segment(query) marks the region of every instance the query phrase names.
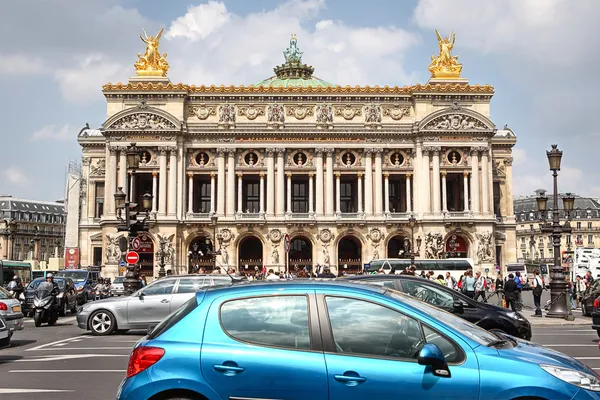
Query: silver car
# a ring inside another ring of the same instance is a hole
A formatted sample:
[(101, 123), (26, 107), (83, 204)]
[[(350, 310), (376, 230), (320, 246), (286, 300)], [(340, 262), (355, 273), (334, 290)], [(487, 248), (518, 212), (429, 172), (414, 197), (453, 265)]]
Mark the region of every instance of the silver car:
[(204, 287), (218, 285), (228, 285), (232, 283), (232, 278), (227, 275), (182, 275), (166, 277), (155, 281), (129, 296), (109, 298), (84, 304), (79, 310), (77, 316), (77, 321), (79, 328), (91, 331), (93, 335), (108, 335), (115, 331), (121, 333), (131, 329), (146, 329), (150, 326), (158, 323), (194, 296), (197, 291)]
[(0, 313), (0, 349), (3, 348), (10, 346), (11, 335), (8, 327), (3, 316)]
[(4, 318), (8, 327), (11, 336), (15, 331), (24, 329), (24, 317), (20, 300), (13, 298), (7, 290), (1, 287), (0, 288), (0, 313)]
[(118, 276), (111, 282), (110, 295), (111, 296), (121, 296), (125, 294), (123, 282), (124, 282), (124, 277), (122, 276)]

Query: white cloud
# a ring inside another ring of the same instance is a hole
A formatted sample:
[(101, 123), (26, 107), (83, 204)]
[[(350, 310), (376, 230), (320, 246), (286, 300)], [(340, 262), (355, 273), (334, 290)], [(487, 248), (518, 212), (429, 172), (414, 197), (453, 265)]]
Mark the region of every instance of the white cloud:
[(0, 59), (3, 61), (0, 64), (0, 75), (34, 75), (43, 73), (48, 70), (44, 68), (46, 63), (41, 58), (24, 54), (0, 54)]
[(74, 138), (75, 135), (72, 134), (70, 126), (66, 123), (65, 125), (58, 127), (54, 125), (47, 125), (34, 132), (31, 136), (31, 141), (50, 140), (59, 141), (63, 141), (68, 140)]
[(527, 152), (524, 148), (515, 147), (512, 151), (513, 161), (514, 165), (519, 165), (525, 163), (527, 160)]
[(23, 187), (29, 184), (30, 180), (28, 176), (19, 168), (15, 166), (9, 166), (4, 172), (4, 176), (6, 180), (14, 185), (19, 187)]
[(58, 82), (62, 93), (66, 100), (71, 102), (80, 104), (89, 103), (102, 98), (101, 86), (110, 81), (115, 81), (117, 77), (128, 74), (133, 76), (133, 61), (130, 66), (126, 66), (101, 54), (91, 54), (79, 58), (75, 65), (66, 68), (58, 69), (55, 73), (55, 78)]
[(194, 40), (204, 39), (227, 23), (230, 19), (231, 15), (227, 10), (224, 3), (215, 1), (210, 1), (206, 4), (201, 4), (197, 6), (190, 6), (186, 14), (172, 22), (171, 26), (167, 34), (169, 38), (183, 37)]

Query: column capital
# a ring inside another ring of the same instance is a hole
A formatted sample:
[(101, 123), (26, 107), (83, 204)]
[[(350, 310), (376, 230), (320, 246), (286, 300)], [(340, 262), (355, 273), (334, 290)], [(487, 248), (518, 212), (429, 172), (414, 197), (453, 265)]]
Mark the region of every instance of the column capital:
[(441, 152), (441, 147), (439, 146), (434, 146), (430, 147), (431, 150), (435, 156), (439, 156)]
[(265, 151), (267, 156), (272, 156), (276, 153), (277, 149), (273, 148), (266, 148)]
[(238, 178), (242, 178), (243, 176), (243, 172), (237, 172), (236, 174)]
[(382, 154), (383, 150), (382, 148), (375, 148), (371, 150), (376, 154), (374, 155), (377, 155), (378, 156)]
[(194, 174), (193, 172), (188, 172), (187, 175), (189, 178), (193, 178)]
[(446, 171), (441, 171), (441, 176), (445, 178), (446, 177), (447, 173)]
[(210, 176), (211, 178), (215, 178), (216, 177), (216, 173), (213, 171), (214, 172), (210, 172)]
[(365, 157), (371, 157), (373, 152), (373, 149), (371, 148), (366, 148), (365, 147), (364, 152)]
[(158, 172), (154, 171), (152, 171), (152, 177), (154, 178), (158, 176)]
[(389, 178), (390, 174), (390, 173), (386, 171), (387, 172), (383, 172), (383, 176), (387, 178)]
[(468, 178), (469, 176), (469, 172), (463, 172), (463, 176), (464, 178)]
[(231, 155), (235, 155), (236, 151), (238, 150), (234, 148), (226, 148), (225, 151), (227, 153), (231, 156)]
[(333, 155), (335, 153), (335, 149), (332, 149), (328, 148), (323, 150), (325, 151), (325, 152), (328, 157)]
[(479, 149), (481, 153), (481, 155), (486, 157), (489, 156), (489, 151), (490, 151), (489, 147), (483, 146), (479, 147)]
[(223, 157), (225, 153), (228, 150), (224, 148), (217, 148), (216, 150), (217, 154), (219, 157)]
[(313, 173), (312, 171), (308, 173), (309, 178), (313, 178), (315, 174), (314, 175), (314, 171)]
[(275, 151), (277, 152), (278, 156), (284, 156), (286, 149), (284, 148), (276, 148)]
[(286, 172), (286, 176), (289, 178), (293, 177), (292, 176), (292, 173), (290, 172)]
[(114, 147), (109, 147), (109, 153), (111, 156), (116, 155), (116, 154), (118, 150), (118, 148)]
[(263, 179), (264, 179), (265, 173), (264, 172), (260, 172), (259, 175), (260, 178)]
[(175, 154), (176, 155), (178, 148), (177, 146), (170, 146), (167, 148), (171, 153), (172, 156), (174, 151)]
[(158, 146), (158, 151), (160, 156), (166, 156), (166, 155), (168, 148), (164, 146), (160, 146), (159, 148)]
[(362, 178), (363, 177), (363, 173), (362, 172), (358, 172), (357, 174), (357, 178)]
[(325, 148), (316, 148), (314, 151), (315, 155), (321, 157), (326, 150)]
[(128, 172), (130, 176), (133, 176), (134, 172), (132, 171), (130, 171)]
[(335, 178), (340, 178), (341, 174), (339, 171), (337, 171), (333, 174), (337, 177)]
[(510, 166), (512, 166), (513, 162), (513, 157), (508, 157), (504, 159), (504, 161), (505, 165)]
[(479, 147), (470, 147), (469, 150), (470, 155), (474, 156), (479, 154), (481, 148)]
[(412, 175), (413, 174), (409, 172), (405, 174), (405, 175), (407, 179), (411, 179)]
[(434, 147), (432, 146), (425, 146), (423, 147), (422, 148), (422, 154), (425, 155), (429, 156), (429, 154), (434, 152)]

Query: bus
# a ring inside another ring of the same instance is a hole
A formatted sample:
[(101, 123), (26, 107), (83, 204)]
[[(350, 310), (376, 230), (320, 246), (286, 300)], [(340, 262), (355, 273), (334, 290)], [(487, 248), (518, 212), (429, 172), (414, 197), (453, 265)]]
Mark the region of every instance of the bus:
[[(447, 271), (457, 280), (469, 269), (474, 269), (473, 259), (468, 258), (450, 258), (446, 259), (417, 259), (413, 261), (418, 275), (422, 271), (428, 272), (433, 270), (435, 277), (442, 274), (444, 278)], [(370, 262), (365, 268), (365, 273), (369, 273), (376, 272), (380, 270), (388, 274), (392, 273), (399, 274), (412, 264), (410, 259), (378, 259)]]
[(506, 273), (507, 277), (510, 274), (516, 275), (516, 272), (520, 272), (522, 277), (525, 277), (527, 281), (523, 288), (524, 290), (528, 290), (533, 287), (534, 273), (535, 269), (540, 271), (540, 276), (543, 280), (545, 286), (548, 287), (550, 282), (550, 277), (549, 273), (551, 268), (548, 264), (540, 264), (529, 262), (520, 262), (518, 263), (512, 263), (506, 265), (507, 272)]
[(7, 260), (0, 260), (0, 286), (5, 286), (12, 280), (15, 275), (20, 277), (21, 281), (24, 285), (31, 281), (31, 264), (23, 262)]

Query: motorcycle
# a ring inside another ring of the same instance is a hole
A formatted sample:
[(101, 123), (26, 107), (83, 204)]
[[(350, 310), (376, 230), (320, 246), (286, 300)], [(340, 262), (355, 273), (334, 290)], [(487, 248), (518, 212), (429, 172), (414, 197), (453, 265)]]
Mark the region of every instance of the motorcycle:
[(42, 281), (36, 290), (34, 297), (33, 310), (34, 308), (34, 323), (36, 327), (38, 327), (47, 322), (50, 326), (55, 325), (58, 318), (58, 313), (55, 306), (55, 301), (56, 297), (53, 293), (54, 287), (52, 283)]

